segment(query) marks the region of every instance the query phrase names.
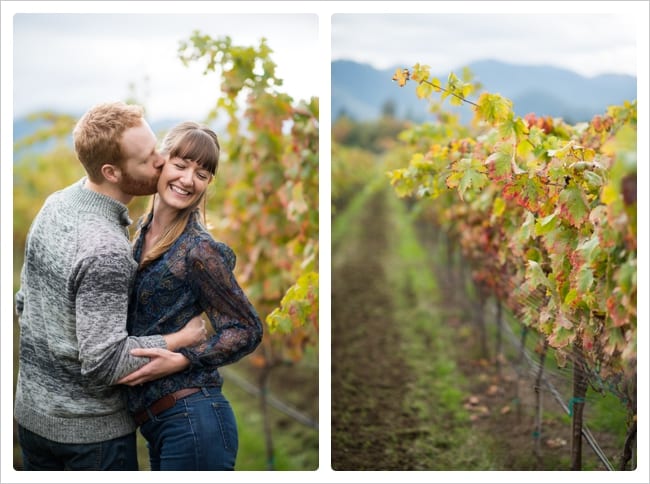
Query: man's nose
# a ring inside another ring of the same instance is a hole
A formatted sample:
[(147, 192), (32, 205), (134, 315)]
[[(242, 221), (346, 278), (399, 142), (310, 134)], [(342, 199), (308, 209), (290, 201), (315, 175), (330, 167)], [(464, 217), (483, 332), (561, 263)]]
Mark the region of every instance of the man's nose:
[(158, 153), (153, 165), (155, 167), (153, 168), (159, 169), (163, 166), (165, 161), (164, 157), (160, 154), (159, 155)]

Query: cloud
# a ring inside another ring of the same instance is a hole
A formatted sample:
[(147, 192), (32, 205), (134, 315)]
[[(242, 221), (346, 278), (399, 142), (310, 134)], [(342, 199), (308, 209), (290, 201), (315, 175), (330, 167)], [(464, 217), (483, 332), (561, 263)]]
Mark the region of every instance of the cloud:
[(258, 46), (263, 36), (273, 51), (272, 58), (277, 64), (276, 74), (284, 79), (283, 90), (298, 100), (318, 95), (310, 81), (317, 68), (318, 18), (312, 14), (88, 14), (16, 14), (14, 24), (14, 117), (42, 109), (54, 109), (66, 112), (80, 113), (96, 102), (127, 98), (133, 85), (137, 98), (146, 105), (151, 118), (204, 118), (219, 97), (218, 75), (203, 76), (200, 65), (183, 66), (177, 55), (179, 41), (189, 39), (194, 29), (214, 37), (230, 36), (236, 45)]
[(517, 14), (486, 13), (480, 14), (381, 14), (374, 15), (338, 14), (333, 16), (332, 31), (332, 59), (349, 59), (369, 63), (378, 68), (390, 68), (401, 65), (411, 65), (418, 62), (435, 66), (442, 71), (452, 69), (473, 61), (487, 58), (522, 64), (545, 64), (568, 68), (584, 75), (615, 73), (636, 74), (636, 39), (635, 16), (631, 14)]

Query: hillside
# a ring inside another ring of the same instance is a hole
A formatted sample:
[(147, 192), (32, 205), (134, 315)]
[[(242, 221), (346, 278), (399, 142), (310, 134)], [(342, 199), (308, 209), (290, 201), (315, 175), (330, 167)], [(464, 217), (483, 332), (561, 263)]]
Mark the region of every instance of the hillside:
[[(571, 123), (589, 120), (593, 115), (604, 112), (609, 105), (620, 104), (627, 100), (636, 99), (636, 77), (624, 75), (604, 75), (588, 78), (568, 70), (549, 66), (515, 65), (492, 60), (484, 60), (467, 65), (485, 91), (499, 93), (513, 101), (515, 113), (520, 116), (533, 112), (541, 116), (561, 117)], [(368, 120), (378, 117), (387, 103), (395, 104), (397, 116), (422, 121), (431, 118), (426, 103), (415, 96), (415, 83), (409, 83), (401, 89), (391, 80), (395, 69), (379, 70), (369, 65), (343, 60), (332, 62), (332, 121), (343, 113), (358, 120)], [(471, 111), (464, 108), (459, 111), (463, 120), (467, 121), (471, 116)], [(448, 71), (434, 74), (439, 78), (446, 79)], [(464, 65), (453, 71), (459, 75)]]

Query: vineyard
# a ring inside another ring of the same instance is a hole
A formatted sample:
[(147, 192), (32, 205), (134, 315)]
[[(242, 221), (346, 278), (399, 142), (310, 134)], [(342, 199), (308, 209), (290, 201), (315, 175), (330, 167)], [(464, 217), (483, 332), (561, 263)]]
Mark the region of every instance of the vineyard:
[[(231, 246), (237, 255), (235, 276), (265, 323), (263, 343), (253, 354), (224, 370), (224, 390), (238, 417), (240, 447), (237, 470), (312, 470), (318, 467), (318, 168), (318, 97), (297, 101), (281, 90), (282, 79), (277, 78), (271, 49), (263, 38), (258, 46), (238, 46), (228, 37), (214, 38), (197, 31), (178, 46), (177, 59), (185, 65), (198, 64), (203, 67), (203, 75), (214, 76), (215, 92), (221, 93), (214, 104), (206, 103), (207, 118), (194, 121), (212, 124), (218, 119), (226, 131), (218, 131), (222, 149), (219, 172), (208, 190), (206, 212), (209, 228), (215, 237)], [(14, 179), (14, 291), (18, 285), (26, 234), (31, 221), (49, 194), (79, 179), (83, 171), (69, 143), (76, 118), (64, 113), (38, 112), (32, 118), (44, 127), (15, 144)], [(129, 207), (130, 217), (136, 221), (148, 202), (137, 198)], [(146, 468), (149, 459), (140, 439), (140, 464)], [(30, 148), (44, 142), (54, 145), (45, 152)], [(20, 455), (15, 445), (14, 465), (20, 469)], [(14, 317), (14, 348), (19, 331)]]
[[(368, 161), (358, 148), (347, 147), (339, 125), (333, 125), (334, 246), (333, 265), (333, 466), (338, 469), (525, 470), (623, 470), (636, 468), (636, 101), (606, 108), (589, 122), (569, 125), (561, 119), (515, 116), (509, 99), (486, 91), (471, 99), (477, 88), (468, 72), (460, 79), (452, 73), (445, 83), (430, 77), (427, 65), (396, 71), (396, 84), (417, 83), (416, 92), (438, 117), (436, 122), (405, 126), (395, 137), (401, 141)], [(466, 127), (444, 109), (444, 101), (474, 110), (474, 121)], [(357, 161), (374, 188), (353, 177), (336, 176)], [(379, 376), (366, 375), (367, 356), (351, 351), (363, 342), (376, 349), (365, 348)], [(363, 314), (365, 286), (372, 288), (378, 308)], [(362, 416), (364, 424), (356, 432), (345, 429), (344, 421), (355, 422)], [(400, 429), (398, 439), (380, 424), (390, 420)], [(339, 315), (339, 307), (360, 305), (356, 313)], [(346, 293), (337, 291), (337, 285), (351, 281), (357, 281)], [(356, 459), (348, 450), (360, 446), (368, 451)], [(353, 252), (356, 243), (362, 244), (360, 256)], [(348, 328), (356, 316), (360, 328)], [(365, 282), (358, 282), (364, 272), (371, 273)], [(393, 189), (385, 187), (386, 174)], [(399, 249), (408, 243), (411, 252)], [(352, 263), (359, 256), (362, 266)]]

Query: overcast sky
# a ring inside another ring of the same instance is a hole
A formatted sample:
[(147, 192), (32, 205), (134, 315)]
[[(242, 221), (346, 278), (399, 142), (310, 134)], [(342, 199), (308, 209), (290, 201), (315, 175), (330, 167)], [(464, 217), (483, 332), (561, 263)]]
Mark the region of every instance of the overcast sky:
[[(96, 102), (128, 97), (130, 84), (134, 84), (136, 97), (144, 102), (151, 118), (203, 118), (220, 94), (216, 74), (202, 76), (199, 63), (184, 68), (176, 53), (180, 40), (187, 39), (195, 28), (214, 37), (229, 35), (239, 45), (258, 45), (261, 37), (267, 38), (286, 91), (298, 100), (317, 95), (326, 103), (330, 93), (318, 92), (319, 79), (330, 60), (349, 59), (369, 63), (379, 68), (410, 66), (417, 62), (430, 65), (436, 73), (455, 69), (474, 60), (490, 58), (521, 64), (548, 64), (569, 68), (588, 76), (604, 73), (622, 73), (636, 75), (639, 50), (637, 35), (647, 24), (639, 26), (638, 2), (574, 2), (579, 7), (567, 7), (571, 2), (546, 2), (538, 14), (529, 12), (533, 2), (421, 2), (276, 2), (281, 6), (269, 10), (270, 2), (237, 2), (237, 13), (202, 13), (216, 10), (230, 12), (234, 8), (227, 2), (179, 3), (189, 7), (178, 10), (179, 2), (144, 2), (145, 14), (125, 13), (134, 2), (108, 2), (112, 7), (106, 12), (67, 13), (61, 8), (26, 9), (13, 17), (13, 64), (12, 69), (14, 117), (41, 109), (81, 112)], [(331, 36), (319, 38), (319, 15), (327, 20), (331, 17)], [(331, 45), (331, 58), (320, 55), (322, 42)], [(85, 11), (95, 2), (70, 2), (84, 7), (69, 11)], [(4, 2), (20, 12), (22, 2)], [(169, 13), (162, 7), (176, 3)], [(268, 13), (241, 14), (241, 10)]]
[(14, 48), (13, 53), (14, 117), (41, 109), (55, 109), (73, 113), (85, 111), (90, 105), (106, 100), (125, 99), (129, 94), (129, 84), (135, 84), (135, 97), (146, 105), (150, 119), (183, 118), (202, 119), (214, 105), (220, 93), (217, 74), (202, 75), (203, 63), (194, 63), (186, 68), (177, 57), (178, 42), (189, 39), (195, 28), (214, 38), (230, 35), (235, 45), (258, 46), (262, 37), (266, 38), (277, 66), (276, 75), (284, 80), (282, 89), (296, 99), (306, 99), (319, 94), (314, 87), (313, 74), (318, 63), (318, 16), (314, 14), (205, 14), (49, 13), (19, 13), (14, 18)]
[[(416, 63), (431, 65), (435, 73), (446, 72), (480, 59), (495, 59), (518, 64), (542, 64), (568, 68), (586, 76), (608, 73), (636, 74), (636, 56), (637, 16), (621, 7), (618, 14), (554, 13), (552, 4), (543, 14), (484, 13), (480, 14), (379, 14), (375, 15), (337, 14), (332, 18), (332, 58), (353, 60), (370, 64), (377, 68), (408, 67)], [(554, 2), (559, 10), (565, 2)]]

